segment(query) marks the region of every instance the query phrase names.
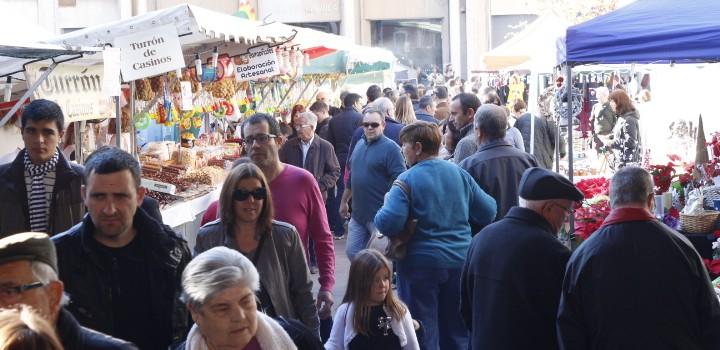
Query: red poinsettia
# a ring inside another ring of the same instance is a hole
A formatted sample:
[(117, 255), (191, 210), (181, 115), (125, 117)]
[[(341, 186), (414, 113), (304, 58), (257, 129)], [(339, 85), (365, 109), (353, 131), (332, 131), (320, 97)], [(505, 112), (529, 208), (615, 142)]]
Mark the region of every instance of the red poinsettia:
[(604, 198), (593, 203), (592, 204), (588, 203), (576, 209), (574, 216), (576, 225), (575, 226), (575, 234), (584, 240), (590, 237), (602, 224), (604, 220), (609, 214), (611, 210), (608, 199)]
[(599, 195), (609, 195), (609, 179), (602, 177), (597, 178), (585, 179), (580, 181), (576, 183), (576, 187), (583, 193), (586, 199), (589, 199)]
[(648, 170), (652, 176), (655, 187), (655, 194), (660, 195), (668, 191), (672, 182), (672, 180), (675, 175), (675, 166), (671, 161), (666, 165), (651, 165)]
[(720, 275), (720, 259), (703, 259), (703, 261), (713, 277), (716, 276)]

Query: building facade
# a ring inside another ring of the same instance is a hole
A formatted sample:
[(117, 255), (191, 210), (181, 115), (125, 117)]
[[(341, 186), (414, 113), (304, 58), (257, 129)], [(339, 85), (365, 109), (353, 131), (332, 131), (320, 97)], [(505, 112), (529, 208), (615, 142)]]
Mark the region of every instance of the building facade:
[(234, 15), (240, 7), (251, 8), (259, 21), (277, 21), (315, 29), (345, 36), (357, 44), (382, 47), (393, 51), (402, 64), (409, 66), (416, 65), (427, 68), (452, 63), (457, 73), (466, 78), (470, 71), (481, 69), (481, 58), (484, 53), (509, 38), (513, 31), (521, 31), (523, 23), (529, 22), (537, 16), (537, 0), (402, 0), (396, 1), (376, 0), (137, 0), (0, 0), (0, 9), (6, 13), (21, 13), (26, 15), (28, 21), (36, 22), (53, 33), (60, 34), (81, 28), (122, 19), (150, 11), (187, 3)]

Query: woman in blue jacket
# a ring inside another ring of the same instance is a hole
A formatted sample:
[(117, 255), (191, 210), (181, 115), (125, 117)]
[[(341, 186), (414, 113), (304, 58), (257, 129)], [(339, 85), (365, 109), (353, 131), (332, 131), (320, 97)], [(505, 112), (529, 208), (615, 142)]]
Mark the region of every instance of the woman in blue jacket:
[(456, 165), (437, 158), (441, 142), (441, 134), (437, 125), (425, 122), (416, 122), (403, 128), (400, 134), (403, 154), (410, 169), (397, 178), (409, 187), (409, 198), (399, 186), (393, 186), (386, 196), (384, 204), (373, 220), (379, 231), (390, 237), (399, 234), (403, 229), (409, 216), (418, 220), (415, 232), (407, 246), (407, 255), (397, 263), (397, 283), (399, 296), (408, 306), (413, 317), (421, 322), (425, 328), (425, 349), (466, 349), (468, 345), (468, 331), (458, 311), (458, 302), (460, 298), (460, 273), (472, 236), (470, 223), (481, 226), (491, 223), (496, 214), (496, 201), (483, 191), (468, 173)]

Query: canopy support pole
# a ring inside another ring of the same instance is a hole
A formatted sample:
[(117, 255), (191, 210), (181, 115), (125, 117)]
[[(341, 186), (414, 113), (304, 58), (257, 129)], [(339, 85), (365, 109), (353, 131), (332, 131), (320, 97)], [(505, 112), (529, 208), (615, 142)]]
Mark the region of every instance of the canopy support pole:
[[(571, 183), (573, 183), (573, 154), (574, 150), (573, 145), (573, 131), (574, 127), (573, 123), (572, 92), (573, 85), (572, 74), (572, 68), (569, 62), (566, 62), (566, 88), (568, 108), (566, 109), (567, 113), (568, 123), (568, 177)], [(569, 216), (569, 225), (568, 238), (573, 237), (575, 228), (574, 217), (574, 211)], [(568, 239), (568, 245), (570, 242)]]
[(115, 120), (116, 132), (115, 134), (116, 138), (116, 147), (121, 150), (121, 144), (122, 132), (121, 128), (122, 122), (121, 117), (122, 119), (121, 113), (120, 100), (120, 96), (116, 96), (113, 98), (115, 102), (115, 110), (116, 116)]
[(137, 147), (137, 137), (135, 128), (134, 124), (135, 98), (135, 90), (136, 88), (134, 80), (130, 82), (130, 97), (129, 101), (130, 119), (130, 135), (131, 153), (136, 159), (138, 158)]
[(17, 112), (24, 103), (47, 78), (51, 73), (58, 65), (58, 62), (53, 62), (40, 77), (40, 78), (35, 81), (21, 97), (15, 104), (12, 108), (0, 121), (0, 127), (4, 126), (11, 117), (13, 115)]

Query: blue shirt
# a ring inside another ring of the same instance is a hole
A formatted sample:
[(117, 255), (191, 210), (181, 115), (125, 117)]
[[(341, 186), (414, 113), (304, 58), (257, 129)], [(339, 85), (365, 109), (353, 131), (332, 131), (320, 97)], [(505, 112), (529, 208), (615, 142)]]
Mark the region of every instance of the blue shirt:
[(352, 218), (362, 224), (372, 222), (377, 210), (382, 206), (385, 195), (390, 188), (393, 182), (406, 168), (400, 148), (395, 142), (383, 135), (374, 141), (368, 144), (364, 136), (360, 140), (353, 151), (349, 160), (350, 174), (347, 187), (352, 190)]
[[(492, 222), (497, 212), (495, 200), (482, 190), (468, 173), (453, 163), (437, 159), (429, 159), (418, 163), (402, 174), (398, 178), (406, 183), (410, 188), (412, 200), (412, 217), (418, 219), (416, 230), (408, 245), (407, 257), (399, 263), (417, 267), (458, 268), (462, 267), (472, 236), (470, 221), (477, 225), (484, 226)], [(397, 235), (404, 227), (407, 220), (409, 209), (408, 199), (400, 187), (394, 186), (389, 192), (385, 202), (374, 218), (374, 223), (380, 232), (389, 236)]]

